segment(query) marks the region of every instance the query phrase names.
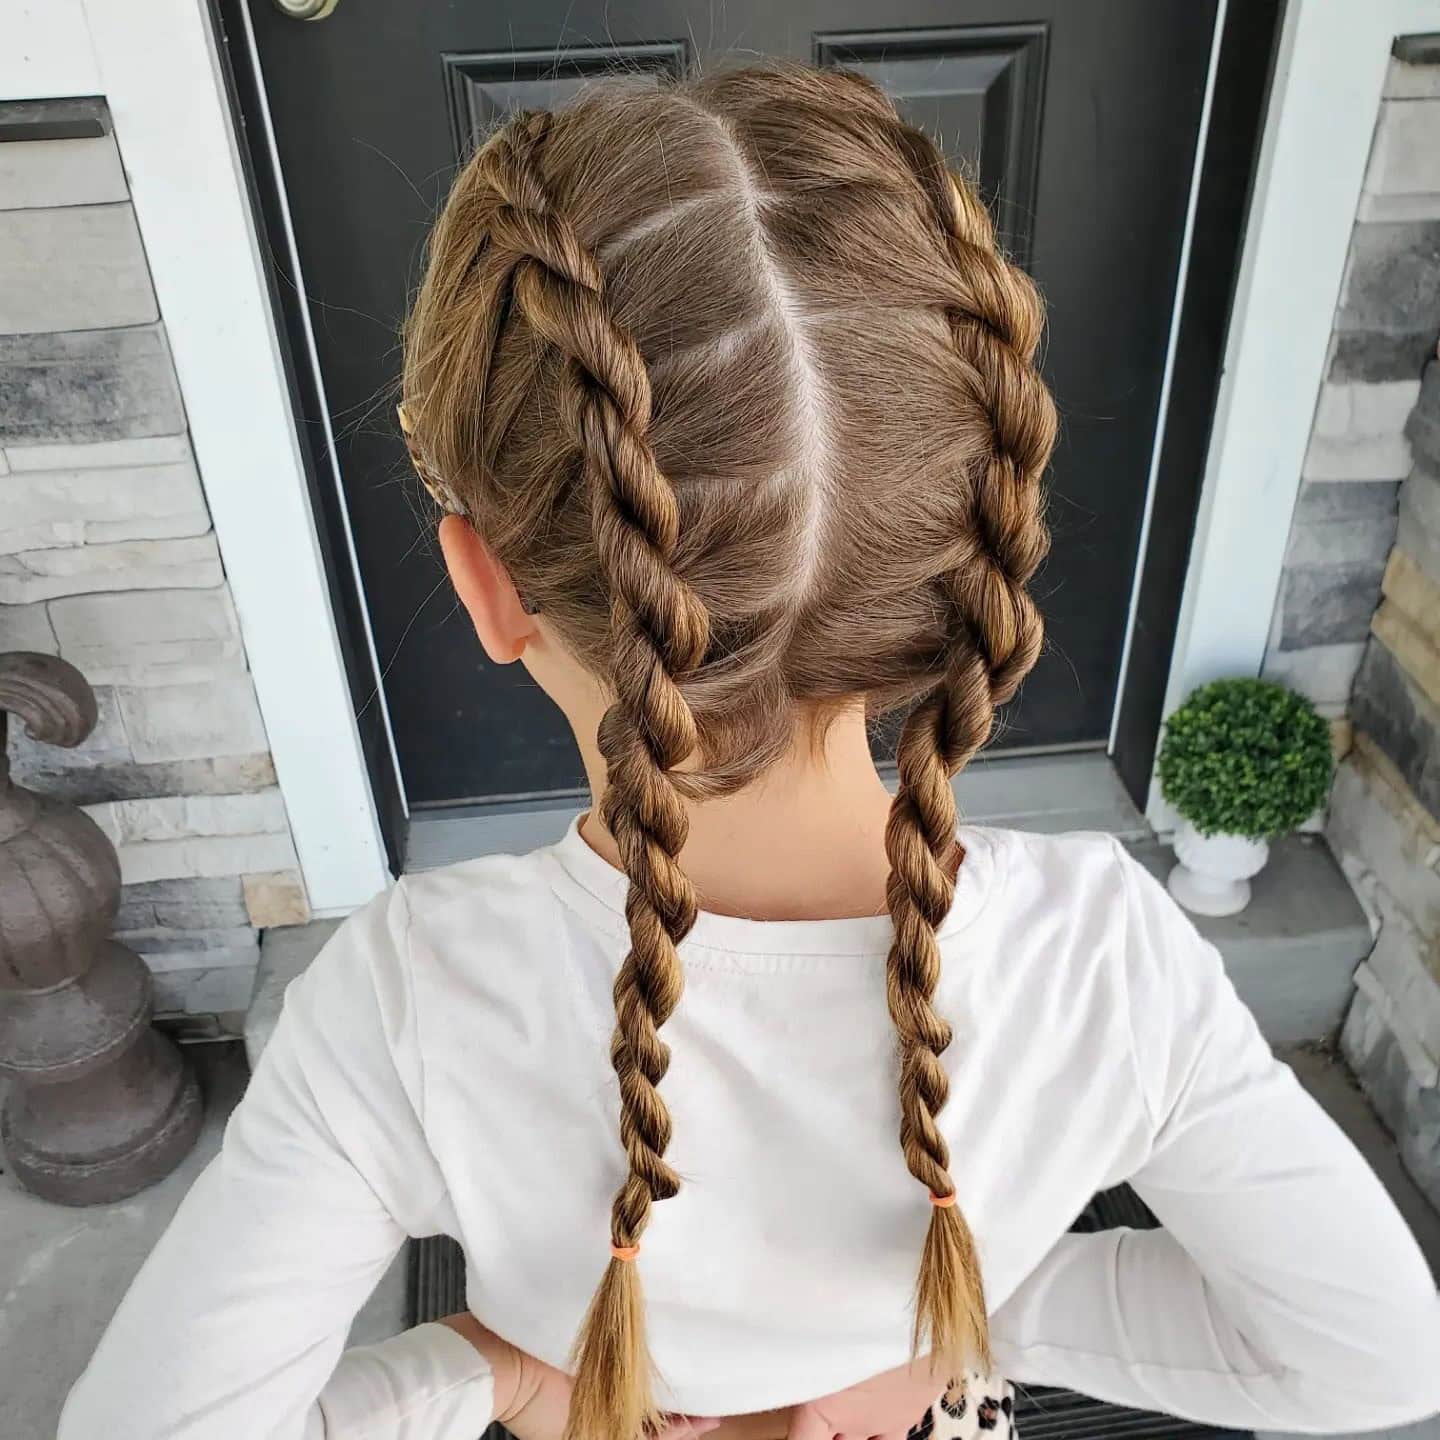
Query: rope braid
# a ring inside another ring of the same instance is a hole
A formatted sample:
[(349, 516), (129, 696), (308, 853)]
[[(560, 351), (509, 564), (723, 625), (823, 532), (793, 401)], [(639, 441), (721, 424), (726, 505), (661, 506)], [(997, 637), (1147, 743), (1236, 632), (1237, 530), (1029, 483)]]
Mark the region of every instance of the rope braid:
[(514, 305), (537, 336), (556, 348), (569, 362), (562, 397), (565, 427), (578, 444), (603, 580), (610, 596), (613, 703), (600, 725), (599, 744), (609, 772), (600, 815), (617, 844), (630, 882), (625, 903), (631, 946), (614, 984), (616, 1023), (610, 1051), (621, 1099), (620, 1130), (630, 1170), (611, 1207), (612, 1256), (576, 1341), (569, 1433), (576, 1437), (630, 1438), (658, 1426), (640, 1280), (634, 1260), (654, 1202), (676, 1195), (680, 1179), (663, 1158), (671, 1137), (671, 1118), (658, 1090), (671, 1055), (658, 1033), (680, 1000), (684, 980), (676, 946), (694, 924), (698, 902), (676, 859), (687, 837), (687, 814), (669, 773), (696, 750), (696, 724), (677, 683), (701, 665), (710, 641), (705, 605), (671, 567), (679, 535), (679, 505), (649, 446), (651, 386), (640, 350), (609, 314), (598, 264), (546, 199), (538, 162), (549, 116), (526, 117), (488, 150), (481, 173), (501, 201), (489, 221), (489, 245), (516, 257), (510, 286)]
[(951, 779), (989, 739), (996, 707), (1009, 700), (1038, 657), (1043, 642), (1043, 622), (1025, 587), (1047, 552), (1040, 479), (1053, 447), (1056, 423), (1052, 400), (1032, 366), (1044, 319), (1032, 282), (999, 255), (988, 210), (968, 184), (952, 177), (941, 154), (925, 134), (897, 125), (896, 145), (923, 191), (944, 237), (966, 298), (948, 314), (956, 350), (969, 365), (978, 397), (994, 431), (992, 451), (972, 477), (974, 526), (981, 540), (981, 556), (945, 581), (955, 629), (943, 676), (907, 719), (897, 749), (899, 786), (885, 833), (891, 871), (887, 900), (896, 932), (887, 963), (887, 1002), (900, 1042), (901, 1144), (910, 1173), (930, 1190), (933, 1206), (917, 1283), (913, 1343), (916, 1355), (928, 1349), (938, 1370), (949, 1376), (991, 1364), (983, 1283), (973, 1235), (957, 1204), (948, 1147), (935, 1119), (948, 1098), (949, 1081), (941, 1059), (954, 1034), (932, 1004), (942, 965), (936, 932), (950, 911), (963, 852)]

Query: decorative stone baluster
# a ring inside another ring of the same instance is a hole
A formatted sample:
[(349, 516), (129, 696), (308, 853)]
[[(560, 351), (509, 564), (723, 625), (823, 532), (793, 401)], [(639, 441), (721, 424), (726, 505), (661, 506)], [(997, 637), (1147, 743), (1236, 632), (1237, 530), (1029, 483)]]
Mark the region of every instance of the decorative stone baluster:
[(70, 1205), (95, 1204), (132, 1195), (170, 1172), (194, 1144), (202, 1116), (201, 1094), (191, 1069), (176, 1045), (151, 1026), (153, 981), (138, 955), (109, 937), (119, 904), (120, 876), (116, 851), (99, 827), (74, 805), (36, 794), (11, 781), (5, 743), (6, 711), (13, 712), (36, 740), (68, 747), (80, 743), (97, 723), (95, 696), (80, 671), (56, 657), (17, 651), (0, 655), (0, 1074), (11, 1081), (0, 1119), (0, 1142), (20, 1183), (43, 1198)]

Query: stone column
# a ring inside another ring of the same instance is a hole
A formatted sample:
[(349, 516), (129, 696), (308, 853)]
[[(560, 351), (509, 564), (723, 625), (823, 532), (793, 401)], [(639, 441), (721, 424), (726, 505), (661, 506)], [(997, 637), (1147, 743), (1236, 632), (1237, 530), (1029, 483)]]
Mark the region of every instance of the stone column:
[(21, 1185), (47, 1199), (72, 1206), (99, 1203), (132, 1195), (170, 1172), (194, 1144), (203, 1114), (198, 1084), (178, 1048), (151, 1026), (151, 972), (134, 952), (108, 938), (119, 905), (120, 875), (115, 849), (96, 824), (75, 806), (30, 791), (10, 780), (5, 743), (6, 711), (21, 717), (33, 739), (66, 747), (77, 745), (95, 727), (95, 694), (77, 669), (57, 657), (25, 652), (0, 654), (0, 1074), (11, 1082), (0, 1117), (0, 1142)]
[[(1352, 696), (1356, 748), (1338, 775), (1328, 826), (1328, 834), (1381, 924), (1374, 951), (1357, 974), (1358, 993), (1341, 1037), (1345, 1054), (1379, 1113), (1394, 1133), (1407, 1169), (1440, 1209), (1440, 362), (1431, 362), (1406, 431), (1413, 448), (1413, 468), (1400, 493), (1398, 536), (1384, 575), (1383, 596)], [(1430, 261), (1440, 281), (1439, 251)], [(1440, 105), (1437, 101), (1436, 134), (1440, 138)]]
[(1355, 974), (1357, 991), (1342, 1033), (1343, 1051), (1417, 1182), (1440, 1209), (1440, 358), (1440, 37), (1425, 34), (1396, 40), (1382, 98), (1290, 537), (1265, 674), (1308, 694), (1332, 722), (1340, 764), (1325, 826), (1326, 837), (1368, 911), (1377, 935), (1372, 952)]
[[(308, 920), (307, 900), (239, 626), (186, 427), (184, 406), (109, 113), (103, 99), (0, 100), (0, 490), (0, 650), (56, 653), (78, 667), (95, 687), (100, 721), (82, 746), (60, 750), (11, 735), (12, 777), (34, 790), (81, 805), (119, 849), (125, 878), (114, 934), (150, 966), (157, 1013), (188, 1017), (194, 1032), (238, 1034), (257, 976), (259, 930)], [(91, 135), (54, 142), (18, 139), (36, 124)]]

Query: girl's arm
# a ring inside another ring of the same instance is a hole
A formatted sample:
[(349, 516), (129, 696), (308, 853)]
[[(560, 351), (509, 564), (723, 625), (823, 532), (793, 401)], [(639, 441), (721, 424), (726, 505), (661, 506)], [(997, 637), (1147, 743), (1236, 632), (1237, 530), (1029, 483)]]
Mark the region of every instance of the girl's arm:
[(445, 1326), (425, 1326), (389, 1342), (341, 1354), (352, 1318), (408, 1236), (429, 1233), (445, 1187), (424, 1137), (414, 1011), (403, 961), (407, 911), (399, 888), (353, 916), (287, 992), (282, 1017), (243, 1098), (228, 1121), (221, 1150), (196, 1180), (161, 1240), (140, 1270), (62, 1411), (59, 1440), (338, 1440), (475, 1439), (492, 1417), (492, 1369), (479, 1351)]
[(1225, 975), (1217, 952), (1200, 937), (1157, 882), (1119, 847), (1129, 923), (1125, 960), (1137, 1084), (1150, 1121), (1148, 1155), (1131, 1182), (1165, 1228), (1066, 1235), (994, 1317), (997, 1367), (1014, 1380), (1070, 1386), (1101, 1398), (1233, 1427), (1324, 1433), (1397, 1425), (1440, 1411), (1440, 1298), (1419, 1249), (1390, 1199), (1357, 1151), (1274, 1056)]

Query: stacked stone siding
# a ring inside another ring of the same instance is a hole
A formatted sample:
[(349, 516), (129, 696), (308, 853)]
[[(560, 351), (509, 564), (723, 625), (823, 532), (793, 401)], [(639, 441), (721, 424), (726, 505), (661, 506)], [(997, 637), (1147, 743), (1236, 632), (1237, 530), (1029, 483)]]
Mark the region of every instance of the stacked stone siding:
[(1370, 1098), (1396, 1135), (1405, 1163), (1440, 1207), (1440, 362), (1435, 359), (1440, 329), (1440, 46), (1400, 42), (1381, 108), (1290, 541), (1266, 672), (1310, 693), (1335, 719), (1350, 745), (1337, 774), (1325, 825), (1327, 837), (1366, 904), (1377, 932), (1374, 950), (1356, 974), (1357, 991), (1342, 1034), (1344, 1052)]
[(1330, 716), (1343, 718), (1366, 645), (1396, 527), (1398, 491), (1412, 465), (1406, 423), (1418, 399), (1421, 370), (1435, 351), (1440, 311), (1440, 66), (1398, 58), (1392, 61), (1356, 222), (1324, 380), (1319, 395), (1266, 663), (1266, 673), (1306, 693)]
[[(182, 402), (115, 138), (0, 142), (0, 648), (56, 652), (78, 666), (96, 688), (101, 719), (93, 735), (72, 753), (10, 740), (17, 779), (84, 804), (118, 847), (125, 886), (118, 930), (156, 971), (158, 1011), (205, 1013), (242, 1012), (249, 1002), (258, 957), (257, 928), (307, 919), (305, 895), (236, 616), (188, 435)], [(67, 114), (84, 104), (109, 130), (102, 104), (57, 101)]]

